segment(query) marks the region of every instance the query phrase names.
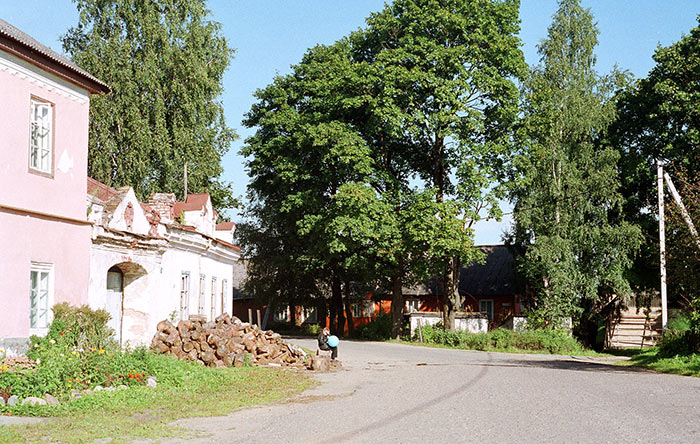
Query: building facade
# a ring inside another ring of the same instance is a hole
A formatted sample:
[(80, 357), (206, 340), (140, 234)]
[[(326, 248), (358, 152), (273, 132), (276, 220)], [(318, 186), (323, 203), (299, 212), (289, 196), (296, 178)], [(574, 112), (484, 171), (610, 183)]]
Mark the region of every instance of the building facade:
[(21, 353), (30, 335), (45, 333), (51, 320), (51, 306), (59, 301), (78, 305), (86, 302), (89, 275), (90, 223), (86, 220), (85, 187), (87, 174), (88, 126), (90, 94), (109, 92), (107, 85), (92, 76), (67, 59), (0, 19), (0, 150), (4, 159), (0, 164), (0, 240), (3, 254), (0, 260), (0, 279), (3, 307), (0, 313), (0, 348)]
[(88, 203), (90, 210), (90, 220), (94, 223), (90, 256), (90, 273), (88, 299), (90, 307), (106, 309), (111, 315), (111, 325), (120, 344), (133, 346), (148, 344), (155, 333), (157, 323), (165, 319), (185, 319), (194, 314), (213, 319), (223, 313), (232, 313), (234, 270), (240, 259), (240, 249), (232, 244), (235, 227), (233, 223), (216, 224), (216, 214), (212, 209), (209, 194), (190, 194), (184, 202), (177, 202), (173, 194), (159, 193), (152, 196), (148, 204), (139, 202), (130, 186), (114, 189), (88, 178)]

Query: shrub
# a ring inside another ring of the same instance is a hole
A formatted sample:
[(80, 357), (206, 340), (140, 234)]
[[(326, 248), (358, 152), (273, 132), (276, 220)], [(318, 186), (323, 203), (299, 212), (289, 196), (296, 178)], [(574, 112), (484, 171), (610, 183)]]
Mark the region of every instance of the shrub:
[(364, 325), (358, 327), (355, 332), (358, 337), (369, 340), (388, 340), (391, 336), (391, 317), (386, 314), (381, 314), (375, 318), (375, 319)]
[[(544, 351), (555, 354), (569, 354), (582, 352), (583, 348), (579, 342), (565, 331), (548, 329), (542, 330), (528, 330), (519, 332), (503, 329), (499, 329), (486, 333), (472, 333), (461, 331), (445, 331), (439, 326), (427, 326), (422, 328), (423, 340), (427, 343), (477, 350), (509, 350)], [(416, 334), (413, 339), (418, 339)]]

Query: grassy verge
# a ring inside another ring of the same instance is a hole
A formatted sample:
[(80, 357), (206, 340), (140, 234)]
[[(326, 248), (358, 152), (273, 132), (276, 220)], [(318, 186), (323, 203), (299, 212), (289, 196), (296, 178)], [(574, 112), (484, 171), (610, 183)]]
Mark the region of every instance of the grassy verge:
[(422, 337), (426, 344), (442, 346), (453, 348), (484, 351), (526, 353), (541, 353), (579, 355), (584, 355), (588, 352), (577, 340), (564, 331), (556, 330), (536, 330), (514, 331), (503, 329), (498, 329), (483, 333), (472, 333), (461, 331), (445, 331), (438, 327), (425, 326), (422, 330)]
[(607, 357), (611, 357), (611, 354), (583, 348), (569, 351), (570, 352), (562, 352), (554, 353), (545, 349), (525, 349), (513, 347), (486, 347), (474, 348), (463, 344), (457, 345), (449, 345), (429, 343), (423, 343), (415, 341), (401, 340), (387, 340), (387, 342), (401, 343), (408, 345), (436, 348), (454, 349), (480, 351), (503, 353), (526, 354), (558, 354), (576, 356)]
[(616, 351), (614, 354), (630, 356), (630, 360), (620, 361), (615, 365), (628, 366), (634, 366), (646, 368), (660, 372), (690, 376), (700, 377), (700, 354), (665, 356), (658, 347), (654, 347), (642, 350), (628, 350)]
[(165, 437), (188, 432), (173, 428), (167, 424), (182, 417), (223, 415), (244, 407), (271, 403), (309, 388), (314, 382), (297, 371), (250, 367), (217, 369), (202, 367), (196, 364), (176, 361), (164, 355), (155, 359), (164, 359), (163, 364), (169, 366), (171, 377), (163, 381), (155, 388), (136, 386), (125, 390), (110, 392), (100, 392), (58, 406), (16, 407), (4, 412), (15, 415), (47, 416), (56, 418), (44, 423), (29, 425), (8, 426), (0, 428), (0, 443), (22, 443), (55, 442), (80, 443), (106, 438), (116, 443), (139, 439)]

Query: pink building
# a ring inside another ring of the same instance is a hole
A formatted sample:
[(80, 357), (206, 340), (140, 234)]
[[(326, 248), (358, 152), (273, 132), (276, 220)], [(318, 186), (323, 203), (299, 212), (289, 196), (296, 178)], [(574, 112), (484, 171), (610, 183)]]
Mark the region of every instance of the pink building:
[(0, 19), (0, 150), (2, 155), (0, 166), (0, 299), (2, 306), (0, 313), (0, 348), (17, 351), (24, 349), (29, 335), (45, 333), (51, 320), (51, 305), (60, 302), (82, 304), (87, 302), (91, 237), (91, 223), (87, 222), (86, 193), (88, 138), (89, 94), (109, 92), (109, 87), (70, 61)]

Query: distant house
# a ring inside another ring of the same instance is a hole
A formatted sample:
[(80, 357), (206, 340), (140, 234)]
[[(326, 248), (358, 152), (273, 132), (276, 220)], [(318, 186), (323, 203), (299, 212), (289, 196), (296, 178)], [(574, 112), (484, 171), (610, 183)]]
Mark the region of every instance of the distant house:
[(58, 54), (8, 23), (0, 19), (0, 150), (2, 154), (0, 169), (0, 241), (2, 248), (0, 263), (0, 280), (3, 308), (0, 312), (0, 348), (16, 352), (24, 351), (29, 336), (45, 334), (51, 321), (51, 308), (55, 303), (66, 302), (82, 305), (87, 299), (91, 223), (87, 221), (85, 199), (88, 145), (88, 126), (90, 94), (109, 93), (109, 87), (68, 59)]
[[(461, 269), (458, 290), (464, 301), (461, 311), (474, 314), (481, 313), (487, 317), (490, 328), (505, 325), (512, 325), (512, 316), (521, 316), (524, 310), (516, 281), (515, 259), (507, 246), (501, 245), (477, 246), (485, 255), (484, 264), (472, 264)], [(433, 279), (425, 283), (401, 289), (405, 301), (404, 314), (419, 312), (426, 313), (436, 313), (441, 311), (440, 288)], [(385, 291), (378, 294), (368, 294), (360, 301), (352, 304), (353, 326), (358, 327), (371, 321), (382, 313), (389, 314), (391, 310), (391, 294)], [(278, 317), (283, 320), (289, 320), (288, 311)], [(330, 319), (320, 319), (321, 323), (329, 324)], [(254, 301), (250, 301), (251, 308), (256, 308)]]
[(90, 260), (89, 304), (95, 308), (106, 308), (112, 316), (111, 324), (122, 344), (138, 345), (149, 342), (156, 330), (157, 322), (167, 318), (186, 319), (193, 313), (211, 319), (225, 312), (232, 313), (234, 270), (240, 259), (240, 249), (232, 243), (235, 226), (232, 222), (217, 225), (209, 194), (190, 194), (184, 202), (177, 202), (173, 194), (159, 193), (152, 195), (147, 204), (139, 202), (130, 187), (115, 189), (88, 178), (88, 199), (90, 211), (90, 220), (94, 222)]
[(473, 264), (462, 268), (460, 273), (459, 292), (464, 299), (467, 311), (486, 313), (491, 324), (499, 325), (510, 316), (523, 314), (524, 309), (516, 283), (515, 259), (508, 247), (504, 245), (478, 246), (486, 256), (484, 264)]

